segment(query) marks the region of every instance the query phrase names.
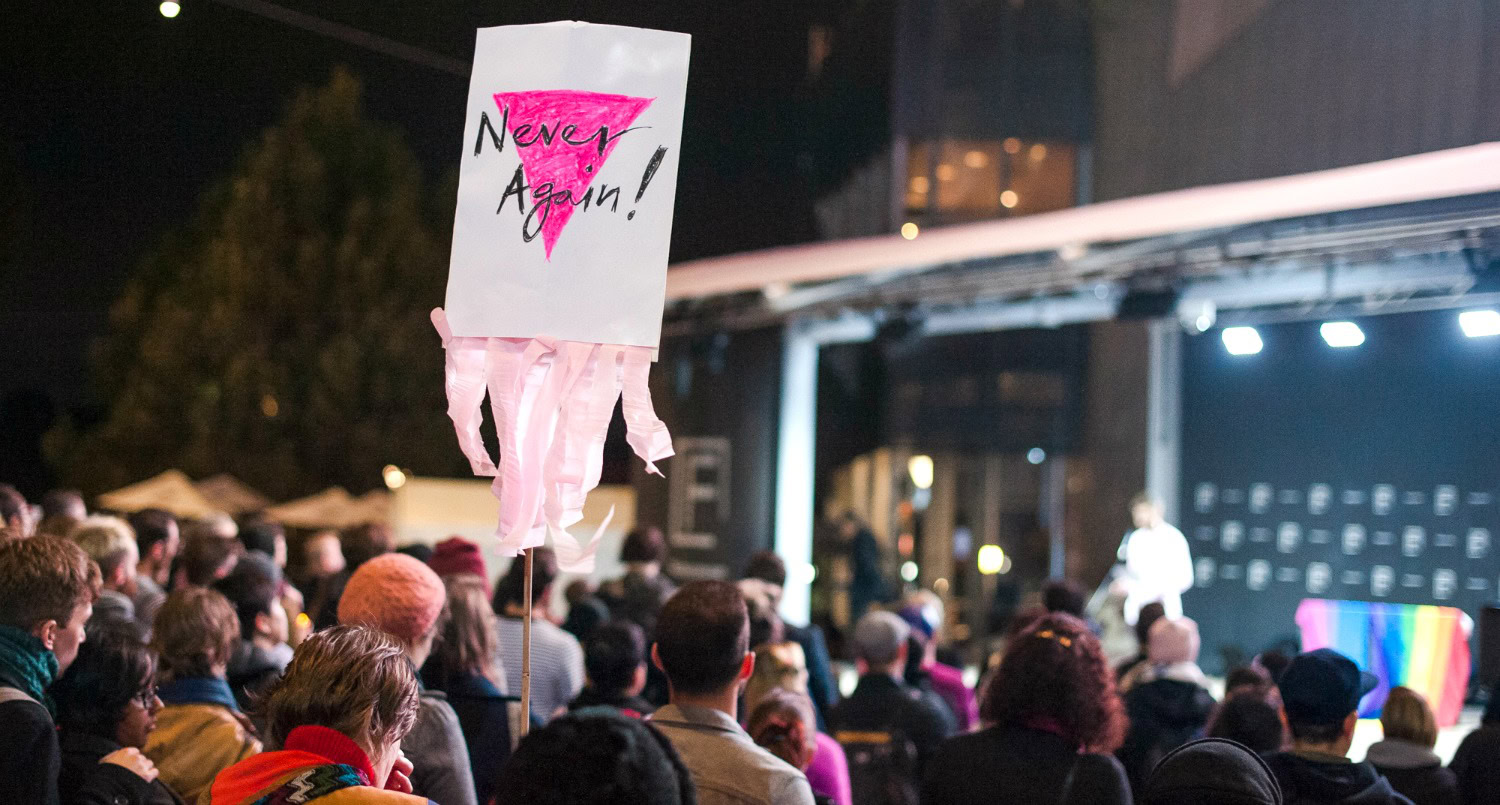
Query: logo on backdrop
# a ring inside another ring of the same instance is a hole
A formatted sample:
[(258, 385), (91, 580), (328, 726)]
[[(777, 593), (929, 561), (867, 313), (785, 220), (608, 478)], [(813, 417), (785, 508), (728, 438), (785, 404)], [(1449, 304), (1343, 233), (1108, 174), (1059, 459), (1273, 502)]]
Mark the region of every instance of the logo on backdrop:
[(1244, 541), (1244, 531), (1243, 524), (1239, 521), (1227, 521), (1221, 526), (1220, 539), (1221, 549), (1226, 552), (1236, 551)]
[(1365, 546), (1366, 536), (1365, 528), (1359, 524), (1346, 524), (1342, 534), (1342, 550), (1347, 555), (1355, 555), (1360, 553)]
[(1448, 516), (1453, 514), (1458, 505), (1458, 491), (1456, 486), (1448, 485), (1439, 485), (1435, 490), (1433, 497), (1433, 504), (1434, 514), (1438, 516)]
[(1308, 494), (1308, 510), (1311, 515), (1320, 515), (1326, 513), (1332, 498), (1332, 488), (1327, 484), (1320, 483), (1310, 486)]
[(1277, 546), (1280, 553), (1289, 554), (1296, 552), (1300, 544), (1301, 538), (1301, 528), (1297, 523), (1285, 522), (1279, 526), (1277, 533)]
[(1273, 489), (1271, 485), (1266, 483), (1256, 483), (1251, 486), (1249, 492), (1249, 501), (1248, 506), (1251, 513), (1256, 514), (1262, 514), (1266, 512), (1272, 502), (1273, 494)]
[(1396, 502), (1396, 491), (1393, 486), (1386, 484), (1381, 484), (1374, 487), (1371, 497), (1371, 504), (1373, 513), (1378, 516), (1384, 516), (1390, 514)]
[(1412, 558), (1419, 557), (1426, 545), (1426, 530), (1419, 526), (1407, 526), (1403, 532), (1402, 537), (1402, 552), (1404, 556)]
[(1466, 555), (1468, 559), (1474, 560), (1483, 559), (1488, 555), (1490, 544), (1490, 532), (1486, 529), (1477, 527), (1469, 529), (1466, 540)]
[(1443, 568), (1435, 571), (1432, 578), (1433, 598), (1440, 601), (1445, 601), (1452, 598), (1457, 589), (1457, 574), (1451, 569)]
[(1270, 563), (1264, 560), (1258, 559), (1250, 562), (1247, 567), (1246, 580), (1247, 587), (1254, 591), (1262, 591), (1267, 587), (1271, 579), (1272, 571)]
[(1306, 589), (1310, 594), (1321, 595), (1327, 592), (1332, 580), (1332, 572), (1330, 567), (1327, 563), (1319, 562), (1313, 562), (1308, 565), (1306, 576)]
[(1370, 578), (1370, 585), (1371, 595), (1375, 597), (1387, 597), (1394, 586), (1395, 580), (1395, 573), (1392, 567), (1384, 565), (1376, 565), (1371, 569)]
[(1194, 492), (1195, 510), (1199, 513), (1204, 514), (1211, 513), (1214, 508), (1218, 496), (1217, 487), (1211, 483), (1199, 483)]

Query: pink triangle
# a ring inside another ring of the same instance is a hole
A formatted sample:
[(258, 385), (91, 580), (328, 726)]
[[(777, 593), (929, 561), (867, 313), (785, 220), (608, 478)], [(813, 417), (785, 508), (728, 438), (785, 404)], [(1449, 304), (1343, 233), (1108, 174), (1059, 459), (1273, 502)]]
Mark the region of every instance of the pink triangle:
[[(575, 202), (580, 200), (618, 142), (618, 138), (655, 99), (569, 90), (549, 90), (499, 93), (493, 95), (518, 150), (527, 182), (533, 190), (544, 183), (551, 183), (554, 192), (568, 190)], [(554, 203), (541, 231), (548, 261), (555, 243), (576, 209), (572, 203)], [(531, 143), (521, 148), (521, 142)]]

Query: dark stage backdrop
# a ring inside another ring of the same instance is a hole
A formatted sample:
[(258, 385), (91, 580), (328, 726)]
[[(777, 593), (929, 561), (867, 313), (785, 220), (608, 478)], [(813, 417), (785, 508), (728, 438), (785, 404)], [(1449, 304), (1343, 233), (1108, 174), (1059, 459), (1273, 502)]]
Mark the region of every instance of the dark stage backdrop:
[(1318, 322), (1259, 327), (1265, 346), (1258, 356), (1228, 356), (1216, 332), (1187, 340), (1184, 351), (1181, 526), (1193, 550), (1197, 582), (1184, 599), (1186, 613), (1201, 624), (1205, 670), (1222, 673), (1227, 650), (1249, 656), (1297, 633), (1293, 617), (1300, 600), (1310, 597), (1456, 606), (1478, 619), (1479, 607), (1496, 600), (1500, 566), (1500, 338), (1467, 339), (1458, 327), (1456, 311), (1374, 317), (1358, 320), (1368, 338), (1360, 348), (1332, 349), (1321, 340)]

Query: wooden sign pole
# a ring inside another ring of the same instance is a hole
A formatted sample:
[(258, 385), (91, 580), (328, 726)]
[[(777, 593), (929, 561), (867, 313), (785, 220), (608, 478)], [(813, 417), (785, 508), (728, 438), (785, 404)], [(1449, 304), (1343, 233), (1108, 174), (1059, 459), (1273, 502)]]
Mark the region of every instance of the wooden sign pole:
[(533, 612), (532, 582), (533, 578), (533, 548), (526, 548), (523, 552), (524, 571), (523, 582), (523, 594), (524, 602), (521, 685), (521, 711), (520, 735), (524, 738), (529, 731), (530, 721), (531, 644), (531, 635)]

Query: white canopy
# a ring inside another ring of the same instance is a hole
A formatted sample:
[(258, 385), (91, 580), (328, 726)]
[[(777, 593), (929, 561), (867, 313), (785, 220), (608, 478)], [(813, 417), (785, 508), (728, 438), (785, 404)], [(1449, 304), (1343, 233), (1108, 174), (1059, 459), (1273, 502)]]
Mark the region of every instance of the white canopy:
[(131, 513), (148, 508), (161, 508), (180, 518), (201, 518), (222, 513), (221, 509), (217, 507), (198, 491), (187, 475), (173, 468), (151, 478), (99, 496), (98, 503), (101, 508), (124, 513)]

